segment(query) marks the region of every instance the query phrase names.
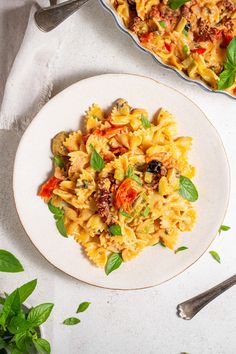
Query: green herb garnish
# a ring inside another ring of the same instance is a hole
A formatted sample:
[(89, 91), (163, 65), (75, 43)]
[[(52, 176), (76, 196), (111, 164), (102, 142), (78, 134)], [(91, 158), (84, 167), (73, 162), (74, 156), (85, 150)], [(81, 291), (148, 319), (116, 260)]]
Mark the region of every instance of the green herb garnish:
[(196, 188), (192, 181), (188, 178), (184, 176), (181, 175), (179, 180), (180, 184), (179, 194), (184, 198), (189, 201), (191, 202), (195, 202), (198, 198), (198, 193)]
[(177, 9), (186, 3), (190, 1), (191, 0), (169, 0), (169, 5), (171, 9), (175, 10)]
[(51, 352), (50, 345), (48, 341), (42, 338), (38, 338), (38, 326), (45, 322), (49, 316), (54, 305), (50, 303), (39, 305), (33, 308), (28, 312), (22, 305), (25, 300), (29, 297), (36, 287), (37, 280), (35, 279), (14, 290), (11, 294), (2, 299), (2, 307), (0, 311), (0, 349), (4, 349), (3, 353), (22, 354), (31, 352), (32, 348), (35, 348), (39, 354), (47, 354)]
[(159, 21), (159, 23), (162, 28), (166, 28), (167, 26), (166, 22), (164, 21)]
[(162, 247), (166, 248), (166, 246), (163, 241), (159, 241), (159, 243)]
[(221, 260), (219, 254), (215, 251), (211, 251), (209, 252), (214, 259), (219, 263), (221, 263)]
[(144, 128), (146, 128), (146, 129), (151, 127), (151, 124), (149, 120), (142, 114), (141, 115), (141, 121)]
[(75, 317), (71, 317), (66, 319), (63, 321), (63, 324), (68, 325), (75, 325), (81, 322), (80, 319), (79, 319)]
[(189, 47), (186, 45), (184, 45), (183, 48), (183, 52), (184, 54), (188, 54), (189, 50)]
[(62, 208), (56, 207), (56, 206), (52, 204), (52, 199), (50, 199), (48, 205), (49, 210), (54, 214), (54, 218), (56, 222), (56, 226), (60, 234), (64, 237), (68, 237), (67, 234), (64, 223), (64, 211)]
[(226, 231), (230, 230), (230, 227), (225, 225), (221, 225), (218, 231), (219, 235), (220, 235), (222, 231)]
[(132, 218), (132, 216), (128, 213), (123, 210), (123, 208), (120, 208), (119, 213), (120, 211), (120, 214), (128, 218)]
[(64, 161), (62, 157), (58, 155), (55, 155), (53, 158), (53, 160), (58, 167), (63, 168), (64, 166)]
[(89, 145), (92, 150), (92, 153), (90, 159), (90, 165), (95, 171), (99, 172), (105, 167), (105, 163), (102, 157), (101, 157), (91, 143), (90, 145)]
[(23, 267), (17, 258), (11, 253), (5, 250), (0, 250), (0, 272), (9, 272), (13, 273), (25, 271)]
[(108, 258), (105, 268), (105, 272), (107, 276), (108, 275), (115, 270), (120, 267), (120, 266), (123, 261), (123, 260), (120, 253), (112, 253)]
[(188, 31), (185, 29), (183, 29), (182, 33), (186, 36), (184, 37), (188, 37)]
[(76, 312), (77, 313), (83, 312), (87, 310), (91, 303), (92, 302), (84, 302), (80, 304)]
[(142, 213), (142, 215), (143, 217), (147, 217), (150, 211), (150, 207), (146, 207)]
[(126, 177), (127, 175), (127, 177), (132, 179), (140, 185), (142, 185), (142, 181), (138, 176), (134, 174), (134, 168), (130, 165), (129, 164), (127, 171)]
[(114, 235), (121, 236), (122, 234), (122, 233), (120, 225), (116, 224), (109, 226), (109, 233), (110, 231), (111, 235), (113, 235), (116, 236)]
[(228, 46), (226, 52), (226, 61), (224, 65), (224, 69), (222, 73), (220, 74), (218, 84), (218, 88), (219, 90), (223, 90), (230, 87), (234, 84), (236, 77), (236, 35), (231, 41)]
[(177, 253), (188, 249), (188, 247), (184, 246), (180, 246), (182, 247), (177, 248), (174, 253), (177, 254)]

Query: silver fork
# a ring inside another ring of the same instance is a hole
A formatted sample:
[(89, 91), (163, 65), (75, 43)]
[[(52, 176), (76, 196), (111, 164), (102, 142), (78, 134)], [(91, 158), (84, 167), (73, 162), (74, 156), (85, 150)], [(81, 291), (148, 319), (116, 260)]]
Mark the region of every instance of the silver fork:
[[(35, 19), (36, 23), (40, 30), (45, 31), (43, 32), (48, 32), (52, 30), (65, 20), (71, 15), (75, 12), (84, 4), (89, 0), (69, 0), (59, 4), (48, 7), (42, 8), (36, 11), (35, 15)], [(50, 0), (51, 2), (55, 3), (55, 0)]]
[(204, 307), (210, 302), (218, 296), (236, 284), (236, 275), (234, 275), (226, 280), (205, 292), (198, 295), (182, 303), (177, 306), (177, 315), (182, 318), (186, 320), (190, 320), (191, 319)]

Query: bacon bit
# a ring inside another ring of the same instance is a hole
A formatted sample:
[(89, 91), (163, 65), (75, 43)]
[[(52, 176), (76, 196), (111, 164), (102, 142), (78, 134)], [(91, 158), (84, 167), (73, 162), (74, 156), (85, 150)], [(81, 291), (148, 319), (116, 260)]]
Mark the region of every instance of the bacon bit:
[(227, 32), (222, 32), (222, 42), (220, 46), (222, 47), (220, 48), (227, 48), (227, 47), (233, 38), (233, 35), (231, 33)]
[(171, 52), (171, 44), (165, 42), (164, 44), (166, 49), (167, 49), (167, 51)]
[(86, 144), (87, 141), (90, 135), (91, 134), (84, 134), (83, 136), (82, 134), (82, 139), (85, 144)]
[(111, 148), (111, 150), (114, 155), (118, 154), (122, 154), (126, 152), (127, 152), (127, 148), (126, 148), (122, 146), (122, 147), (115, 148)]
[(153, 32), (147, 32), (149, 33), (142, 34), (139, 39), (141, 39), (139, 40), (143, 43), (148, 43), (152, 41), (150, 40), (152, 40), (154, 36)]
[(121, 132), (124, 128), (125, 127), (112, 127), (102, 130), (100, 129), (96, 129), (93, 133), (99, 136), (108, 137), (113, 136), (111, 135), (115, 135)]
[(198, 53), (200, 55), (204, 53), (205, 53), (206, 49), (207, 48), (195, 48), (190, 50), (192, 51), (190, 52), (194, 53)]
[(58, 185), (58, 184), (62, 181), (54, 176), (51, 177), (51, 178), (42, 185), (38, 194), (41, 197), (46, 199), (50, 199), (51, 197), (52, 192)]
[(139, 191), (137, 189), (133, 188), (134, 184), (133, 180), (129, 178), (127, 178), (122, 182), (117, 190), (114, 200), (114, 206), (118, 209), (120, 209), (122, 207), (124, 211), (128, 212), (130, 211), (130, 207), (133, 202), (139, 193)]

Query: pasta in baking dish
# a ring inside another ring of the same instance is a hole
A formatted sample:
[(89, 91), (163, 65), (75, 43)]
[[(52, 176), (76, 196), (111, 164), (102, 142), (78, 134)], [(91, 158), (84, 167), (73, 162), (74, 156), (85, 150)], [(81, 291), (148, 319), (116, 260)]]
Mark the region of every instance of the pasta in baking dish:
[[(123, 20), (126, 27), (137, 35), (141, 45), (160, 57), (164, 63), (174, 67), (188, 75), (191, 79), (198, 80), (202, 80), (209, 86), (214, 89), (225, 90), (236, 96), (236, 0), (187, 0), (183, 1), (175, 0), (110, 0), (116, 11)], [(234, 56), (227, 53), (227, 49), (231, 42), (231, 48), (229, 51), (234, 52)]]
[(197, 199), (188, 198), (181, 190), (181, 179), (190, 183), (196, 169), (188, 163), (188, 152), (191, 147), (192, 141), (191, 137), (177, 137), (177, 128), (175, 120), (170, 113), (163, 109), (158, 110), (151, 124), (146, 109), (131, 108), (125, 100), (120, 99), (115, 102), (110, 110), (106, 114), (98, 105), (93, 104), (85, 114), (85, 133), (79, 130), (72, 132), (60, 132), (52, 139), (52, 151), (54, 155), (54, 175), (40, 187), (39, 195), (49, 204), (49, 209), (55, 214), (58, 230), (65, 236), (72, 236), (83, 248), (89, 259), (98, 267), (105, 267), (109, 256), (114, 253), (119, 254), (123, 262), (128, 261), (137, 256), (145, 247), (154, 245), (160, 242), (172, 250), (176, 243), (179, 233), (191, 230), (196, 220), (196, 211), (191, 202)]

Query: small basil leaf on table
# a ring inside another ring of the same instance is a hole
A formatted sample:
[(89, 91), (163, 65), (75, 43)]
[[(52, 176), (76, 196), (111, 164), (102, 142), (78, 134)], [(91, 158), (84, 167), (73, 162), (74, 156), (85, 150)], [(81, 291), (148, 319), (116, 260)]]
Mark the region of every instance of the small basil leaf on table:
[(198, 193), (196, 188), (192, 181), (187, 177), (181, 175), (179, 181), (180, 184), (179, 193), (182, 197), (191, 202), (195, 202), (198, 198)]
[(42, 338), (38, 338), (34, 340), (33, 341), (34, 345), (36, 349), (39, 354), (47, 354), (51, 353), (51, 350), (50, 343), (46, 340)]
[(24, 284), (20, 287), (18, 289), (20, 297), (20, 303), (23, 303), (32, 293), (34, 291), (37, 284), (37, 279), (35, 279), (31, 281)]
[(221, 260), (219, 254), (217, 252), (212, 250), (212, 251), (209, 252), (214, 259), (219, 263), (221, 263)]
[(119, 268), (123, 261), (123, 260), (120, 253), (112, 253), (108, 258), (105, 268), (105, 273), (108, 275), (116, 269)]
[(53, 308), (54, 304), (50, 303), (43, 303), (45, 304), (41, 304), (31, 309), (28, 315), (27, 320), (32, 326), (36, 327), (40, 325), (45, 322), (48, 318)]
[(63, 321), (63, 324), (68, 325), (75, 325), (79, 323), (80, 323), (80, 319), (79, 319), (75, 317), (71, 317), (69, 318), (68, 318)]
[(230, 227), (225, 225), (221, 225), (218, 231), (218, 232), (220, 235), (222, 231), (226, 231), (230, 230)]
[(175, 254), (177, 254), (177, 253), (188, 249), (188, 247), (184, 246), (182, 246), (180, 247), (175, 250)]
[(92, 149), (92, 153), (90, 159), (90, 165), (95, 171), (100, 172), (105, 166), (105, 164), (103, 158), (101, 157), (93, 146), (94, 145), (90, 144), (90, 148)]
[(77, 313), (83, 312), (87, 310), (91, 303), (92, 302), (84, 302), (80, 304), (76, 312)]
[(0, 250), (0, 272), (10, 272), (14, 273), (17, 272), (21, 272), (25, 270), (17, 258), (11, 253), (5, 250)]

